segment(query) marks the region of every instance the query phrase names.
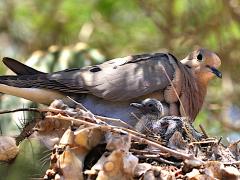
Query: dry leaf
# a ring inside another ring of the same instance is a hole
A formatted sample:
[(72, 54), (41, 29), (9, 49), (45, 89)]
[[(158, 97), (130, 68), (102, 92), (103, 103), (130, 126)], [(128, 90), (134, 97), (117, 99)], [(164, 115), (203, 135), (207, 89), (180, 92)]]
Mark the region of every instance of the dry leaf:
[(15, 158), (17, 155), (19, 151), (19, 149), (16, 144), (16, 140), (14, 138), (7, 136), (0, 136), (0, 161), (9, 161)]

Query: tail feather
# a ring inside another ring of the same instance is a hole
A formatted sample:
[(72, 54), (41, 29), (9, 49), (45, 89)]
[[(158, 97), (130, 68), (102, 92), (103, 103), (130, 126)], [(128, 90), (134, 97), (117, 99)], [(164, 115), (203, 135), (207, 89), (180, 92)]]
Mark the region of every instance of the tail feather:
[(37, 77), (35, 76), (37, 75), (21, 75), (17, 76), (11, 75), (8, 75), (4, 76), (0, 76), (0, 84), (2, 84), (15, 87), (22, 88), (31, 88), (35, 86), (37, 86), (41, 87), (39, 84), (38, 86), (39, 82), (39, 81)]
[[(1, 84), (18, 88), (40, 88), (44, 89), (55, 90), (66, 94), (71, 93), (81, 94), (82, 92), (80, 88), (73, 88), (71, 89), (67, 86), (54, 80), (50, 80), (47, 78), (47, 74), (43, 73), (42, 74), (26, 75), (20, 75), (16, 76), (12, 75), (0, 76), (0, 86)], [(0, 92), (2, 92), (1, 88), (0, 87)]]
[(15, 73), (18, 75), (29, 75), (40, 74), (44, 74), (44, 72), (39, 71), (24, 64), (14, 59), (8, 57), (4, 57), (3, 60), (2, 60), (5, 65)]

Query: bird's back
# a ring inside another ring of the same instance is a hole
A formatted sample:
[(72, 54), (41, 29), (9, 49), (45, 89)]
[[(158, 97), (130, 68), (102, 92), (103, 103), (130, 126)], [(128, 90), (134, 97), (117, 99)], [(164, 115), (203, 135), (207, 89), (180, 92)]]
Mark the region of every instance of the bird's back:
[[(73, 93), (75, 94), (88, 93), (107, 100), (114, 101), (124, 101), (139, 97), (167, 87), (170, 83), (167, 77), (167, 74), (172, 80), (174, 73), (174, 69), (171, 63), (172, 60), (166, 54), (160, 53), (149, 54), (130, 56), (111, 60), (99, 65), (85, 67), (80, 69), (78, 68), (65, 70), (48, 74), (36, 71), (36, 75), (30, 67), (28, 72), (27, 66), (24, 65), (24, 70), (14, 70), (14, 65), (11, 64), (11, 69), (16, 72), (22, 72), (17, 76), (0, 76), (0, 83), (21, 88), (40, 88), (54, 90), (64, 93)], [(17, 67), (22, 67), (18, 65)]]

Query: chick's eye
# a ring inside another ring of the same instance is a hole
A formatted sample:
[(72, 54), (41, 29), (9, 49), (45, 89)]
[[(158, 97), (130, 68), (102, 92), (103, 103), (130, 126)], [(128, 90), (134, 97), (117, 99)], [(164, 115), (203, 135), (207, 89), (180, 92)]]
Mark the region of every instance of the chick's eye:
[(201, 53), (200, 52), (197, 56), (197, 60), (200, 61), (204, 60), (203, 59), (203, 57)]
[(153, 104), (149, 104), (148, 107), (153, 107)]

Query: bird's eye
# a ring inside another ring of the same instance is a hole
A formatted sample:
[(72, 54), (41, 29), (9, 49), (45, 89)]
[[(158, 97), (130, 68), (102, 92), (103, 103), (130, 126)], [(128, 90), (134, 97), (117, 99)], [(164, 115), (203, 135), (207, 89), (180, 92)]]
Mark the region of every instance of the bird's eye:
[(149, 104), (148, 107), (153, 107), (153, 104)]
[(203, 57), (201, 53), (200, 52), (197, 56), (197, 60), (200, 61), (204, 60), (203, 59)]

